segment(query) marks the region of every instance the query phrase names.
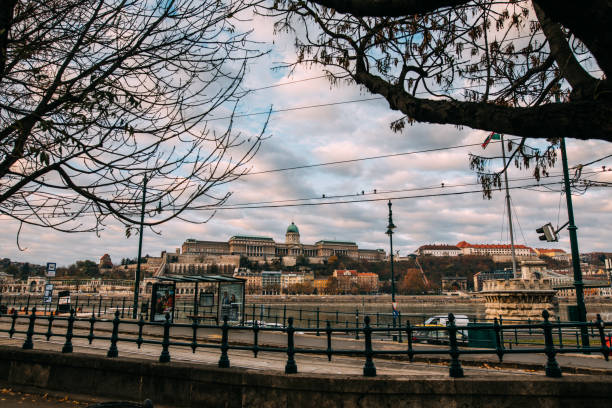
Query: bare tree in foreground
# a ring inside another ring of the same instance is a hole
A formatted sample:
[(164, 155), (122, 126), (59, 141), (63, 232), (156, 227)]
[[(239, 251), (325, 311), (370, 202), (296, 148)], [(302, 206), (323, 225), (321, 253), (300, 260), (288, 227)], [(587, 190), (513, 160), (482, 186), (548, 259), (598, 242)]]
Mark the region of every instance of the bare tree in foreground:
[[(175, 217), (183, 217), (188, 208), (213, 209), (224, 202), (229, 194), (223, 186), (247, 172), (245, 166), (257, 151), (263, 134), (239, 135), (226, 120), (223, 129), (208, 120), (232, 115), (232, 110), (240, 95), (240, 85), (247, 61), (261, 54), (245, 33), (237, 33), (231, 22), (232, 17), (251, 5), (242, 0), (153, 1), (137, 0), (6, 0), (0, 10), (0, 213), (26, 224), (42, 226), (70, 232), (99, 230), (108, 218), (117, 219), (127, 227), (139, 223), (145, 182), (148, 190), (144, 202), (147, 213), (145, 225), (156, 225)], [(152, 219), (153, 210), (164, 210)]]
[(332, 82), (347, 80), (364, 86), (369, 92), (383, 96), (393, 110), (399, 111), (404, 115), (391, 125), (395, 131), (414, 121), (462, 126), (533, 138), (566, 137), (612, 141), (612, 89), (609, 79), (612, 68), (612, 34), (609, 25), (612, 20), (612, 7), (607, 0), (596, 0), (587, 2), (542, 0), (521, 1), (463, 0), (312, 0), (308, 1), (276, 0), (263, 12), (276, 17), (276, 30), (292, 31), (297, 27), (303, 28), (306, 34), (296, 34), (297, 59), (293, 64), (319, 64), (324, 66)]

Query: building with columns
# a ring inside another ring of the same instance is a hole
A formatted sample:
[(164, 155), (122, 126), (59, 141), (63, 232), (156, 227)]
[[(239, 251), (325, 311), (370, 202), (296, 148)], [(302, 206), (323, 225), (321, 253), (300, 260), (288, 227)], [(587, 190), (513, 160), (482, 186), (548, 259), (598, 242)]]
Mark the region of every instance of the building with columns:
[(356, 259), (372, 261), (380, 261), (385, 259), (385, 251), (381, 249), (359, 249), (357, 243), (350, 241), (320, 240), (312, 244), (301, 243), (299, 229), (292, 221), (286, 230), (284, 243), (276, 242), (271, 237), (238, 235), (232, 236), (227, 242), (217, 241), (202, 241), (188, 238), (182, 245), (182, 255), (216, 255), (245, 256), (252, 260), (270, 261), (276, 258), (295, 258), (302, 256), (309, 258), (310, 262), (316, 263), (332, 256), (346, 256)]

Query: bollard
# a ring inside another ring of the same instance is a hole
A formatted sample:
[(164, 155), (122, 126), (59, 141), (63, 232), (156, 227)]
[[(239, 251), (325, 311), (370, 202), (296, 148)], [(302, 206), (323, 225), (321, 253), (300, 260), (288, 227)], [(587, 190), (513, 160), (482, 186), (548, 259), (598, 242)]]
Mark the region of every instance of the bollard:
[(52, 331), (52, 326), (54, 319), (54, 315), (52, 314), (50, 314), (48, 320), (48, 326), (46, 334), (45, 334), (47, 342), (51, 338), (53, 334)]
[(553, 339), (552, 334), (552, 326), (549, 320), (549, 313), (546, 309), (542, 313), (544, 320), (543, 325), (545, 340), (545, 353), (547, 356), (547, 362), (545, 368), (546, 376), (556, 378), (558, 378), (562, 376), (561, 370), (555, 358), (556, 354), (554, 347)]
[(230, 363), (227, 352), (229, 347), (228, 344), (228, 316), (223, 317), (222, 333), (221, 352), (221, 356), (218, 363), (218, 368), (230, 368)]
[(608, 345), (606, 341), (605, 330), (605, 325), (602, 319), (601, 318), (600, 314), (597, 314), (597, 318), (596, 322), (600, 338), (601, 346), (601, 351), (606, 361), (609, 361), (610, 347), (609, 349)]
[(62, 353), (72, 353), (73, 349), (73, 346), (71, 341), (73, 337), (73, 327), (75, 319), (75, 310), (72, 308), (70, 311), (70, 316), (69, 314), (68, 320), (66, 336), (66, 341), (62, 349)]
[(460, 378), (464, 376), (463, 370), (460, 363), (459, 358), (459, 350), (457, 344), (457, 329), (455, 323), (455, 318), (453, 313), (449, 313), (448, 318), (449, 324), (448, 331), (450, 347), (449, 353), (451, 357), (451, 363), (449, 369), (449, 373), (450, 377), (456, 378)]
[(170, 342), (169, 338), (170, 324), (170, 314), (166, 312), (164, 324), (163, 322), (164, 331), (162, 343), (162, 351), (159, 358), (159, 363), (165, 363), (170, 362), (169, 344)]
[(372, 329), (369, 324), (371, 319), (367, 315), (364, 320), (365, 324), (364, 328), (365, 346), (365, 351), (366, 361), (363, 370), (363, 375), (367, 377), (372, 377), (376, 376), (376, 369), (374, 365), (372, 357), (373, 353), (371, 338)]
[(110, 358), (118, 357), (117, 340), (118, 342), (118, 329), (120, 321), (119, 318), (119, 311), (115, 311), (115, 317), (113, 320), (113, 327), (111, 337), (111, 344), (109, 349), (107, 353), (107, 357), (112, 357)]
[(328, 361), (331, 361), (332, 357), (332, 344), (331, 339), (332, 331), (330, 322), (329, 319), (326, 323), (327, 346), (327, 351)]
[(297, 373), (297, 366), (294, 357), (295, 352), (294, 345), (294, 336), (293, 319), (291, 316), (288, 320), (288, 326), (286, 330), (287, 334), (287, 340), (288, 344), (287, 349), (287, 353), (288, 357), (285, 368), (285, 374), (293, 374)]
[(35, 321), (36, 317), (35, 312), (36, 312), (36, 308), (34, 307), (30, 316), (29, 317), (29, 324), (28, 329), (26, 335), (26, 339), (22, 347), (24, 349), (33, 349), (33, 343), (32, 339), (34, 332)]
[(143, 331), (143, 328), (145, 324), (143, 312), (140, 314), (140, 318), (138, 322), (138, 329), (139, 327), (138, 333), (138, 337), (136, 342), (138, 347), (138, 349), (140, 349), (142, 344), (143, 344), (143, 339), (142, 335)]
[(93, 311), (92, 309), (92, 314), (89, 320), (90, 324), (90, 328), (89, 333), (87, 338), (89, 344), (92, 344), (92, 342), (94, 338), (94, 325), (96, 321), (95, 314), (95, 305)]

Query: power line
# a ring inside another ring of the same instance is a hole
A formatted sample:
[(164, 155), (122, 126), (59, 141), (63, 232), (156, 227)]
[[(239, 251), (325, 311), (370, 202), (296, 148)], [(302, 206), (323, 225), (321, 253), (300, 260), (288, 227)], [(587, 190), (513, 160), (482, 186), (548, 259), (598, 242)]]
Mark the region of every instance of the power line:
[[(292, 170), (310, 168), (326, 166), (330, 165), (351, 163), (370, 160), (403, 156), (408, 155), (432, 152), (478, 146), (482, 146), (482, 143), (471, 143), (473, 144), (468, 144), (449, 146), (437, 148), (431, 148), (407, 152), (389, 154), (383, 155), (371, 156), (360, 158), (335, 161), (319, 163), (289, 167), (248, 173), (245, 176), (271, 173)], [(521, 140), (521, 138), (514, 138), (508, 140)], [(501, 141), (493, 141), (490, 143), (501, 143)]]
[[(187, 211), (206, 211), (229, 210), (251, 209), (272, 208), (303, 207), (310, 206), (334, 205), (365, 202), (371, 202), (391, 200), (401, 200), (421, 198), (450, 196), (480, 193), (482, 194), (482, 188), (475, 190), (471, 190), (455, 192), (422, 194), (418, 195), (372, 198), (366, 198), (349, 200), (302, 203), (278, 204), (246, 205), (229, 205), (212, 208), (192, 208)], [(561, 185), (563, 181), (531, 184), (510, 187), (510, 189), (529, 189), (534, 187), (538, 187), (550, 185)], [(71, 216), (69, 212), (65, 214), (36, 214), (42, 218), (67, 218)], [(77, 215), (91, 215), (96, 213), (89, 211), (82, 211)], [(139, 215), (140, 212), (124, 213), (124, 215)], [(5, 214), (11, 216), (28, 216), (32, 214), (19, 214), (17, 215)], [(148, 210), (144, 212), (150, 212), (153, 210)]]

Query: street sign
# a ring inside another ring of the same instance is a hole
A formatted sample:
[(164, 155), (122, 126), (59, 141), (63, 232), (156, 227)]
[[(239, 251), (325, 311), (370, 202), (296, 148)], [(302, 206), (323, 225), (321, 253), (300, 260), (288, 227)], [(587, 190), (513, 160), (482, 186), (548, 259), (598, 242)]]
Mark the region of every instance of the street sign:
[(53, 284), (46, 284), (44, 293), (43, 298), (44, 303), (50, 304), (52, 302)]
[(55, 277), (56, 275), (56, 263), (48, 262), (47, 264), (46, 273), (47, 277)]

